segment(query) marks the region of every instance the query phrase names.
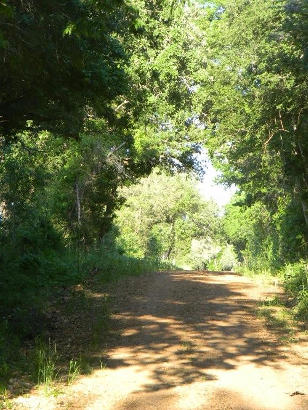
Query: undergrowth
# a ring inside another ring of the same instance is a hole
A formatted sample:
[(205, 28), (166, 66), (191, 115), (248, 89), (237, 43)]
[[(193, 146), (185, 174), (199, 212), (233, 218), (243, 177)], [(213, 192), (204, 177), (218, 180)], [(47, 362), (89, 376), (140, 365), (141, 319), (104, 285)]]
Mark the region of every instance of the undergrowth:
[(35, 342), (35, 346), (33, 352), (33, 369), (32, 373), (36, 380), (35, 380), (38, 384), (42, 384), (48, 387), (50, 385), (56, 380), (58, 373), (57, 369), (57, 365), (58, 357), (56, 344), (51, 342), (49, 339), (47, 344), (39, 338)]
[(297, 319), (308, 322), (308, 263), (304, 261), (299, 262), (294, 264), (289, 264), (285, 267), (283, 271), (284, 277), (284, 283), (286, 291), (292, 296), (294, 300), (294, 304), (293, 311)]
[(280, 297), (276, 296), (262, 301), (258, 305), (257, 316), (265, 319), (266, 326), (277, 334), (278, 340), (282, 343), (286, 343), (295, 342), (296, 340), (295, 336), (298, 326), (291, 309), (287, 308), (284, 301)]
[[(302, 260), (301, 262), (286, 265), (278, 271), (274, 270), (255, 271), (244, 267), (240, 269), (242, 274), (262, 283), (277, 285), (281, 285), (285, 291), (285, 298), (281, 299), (275, 298), (268, 300), (262, 302), (259, 310), (259, 314), (267, 318), (267, 322), (272, 326), (277, 327), (282, 327), (286, 330), (291, 327), (297, 322), (304, 324), (308, 324), (308, 265), (306, 261)], [(275, 305), (276, 309), (272, 309)]]
[(272, 271), (268, 269), (255, 270), (247, 268), (246, 266), (240, 266), (238, 269), (242, 275), (243, 275), (252, 279), (257, 282), (262, 284), (281, 285), (283, 282), (283, 276), (281, 272), (279, 271)]
[[(21, 297), (18, 290), (10, 289), (11, 296), (9, 305), (2, 304), (1, 312), (3, 319), (0, 325), (0, 409), (11, 395), (21, 393), (11, 386), (17, 375), (25, 375), (32, 386), (38, 384), (43, 386), (46, 391), (52, 392), (54, 383), (58, 381), (72, 383), (80, 373), (88, 373), (92, 369), (83, 356), (67, 358), (64, 364), (53, 341), (53, 324), (47, 313), (51, 302), (55, 303), (63, 291), (79, 284), (85, 284), (94, 280), (102, 284), (116, 280), (125, 275), (135, 275), (170, 267), (155, 260), (131, 258), (121, 254), (115, 249), (108, 249), (101, 246), (90, 249), (67, 249), (58, 254), (54, 254), (49, 258), (42, 258), (36, 268), (40, 270), (41, 281), (31, 285), (31, 292), (41, 296)], [(107, 300), (101, 300), (101, 312), (95, 318), (91, 332), (91, 348), (97, 347), (101, 342), (100, 337), (108, 330), (110, 313)], [(77, 308), (84, 310), (88, 310), (87, 299), (77, 293), (67, 307), (71, 305), (72, 311)], [(16, 276), (16, 281), (21, 276), (20, 271)], [(100, 367), (104, 368), (104, 363), (100, 362)]]

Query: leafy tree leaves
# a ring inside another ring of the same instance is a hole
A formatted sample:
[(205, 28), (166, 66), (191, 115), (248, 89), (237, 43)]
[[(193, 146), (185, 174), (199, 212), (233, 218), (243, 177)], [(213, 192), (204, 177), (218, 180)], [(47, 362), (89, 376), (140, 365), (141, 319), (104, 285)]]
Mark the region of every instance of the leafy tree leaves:
[(129, 254), (140, 257), (149, 256), (171, 260), (186, 260), (186, 264), (190, 262), (192, 241), (202, 239), (211, 242), (217, 240), (220, 226), (217, 206), (212, 202), (202, 200), (195, 186), (195, 181), (184, 174), (180, 174), (172, 176), (155, 170), (150, 176), (141, 179), (139, 183), (122, 189), (121, 193), (126, 201), (117, 213), (115, 223), (119, 230), (118, 244)]
[(60, 130), (64, 134), (76, 137), (90, 106), (108, 119), (111, 115), (111, 103), (116, 96), (123, 93), (125, 88), (125, 74), (122, 66), (125, 62), (125, 54), (116, 34), (129, 25), (129, 11), (127, 24), (122, 18), (122, 8), (128, 9), (121, 0), (113, 2), (77, 1), (65, 1), (61, 0), (40, 2), (31, 0), (21, 1), (17, 0), (4, 2), (1, 7), (1, 15), (0, 30), (2, 42), (0, 57), (2, 66), (0, 103), (1, 131), (11, 136), (16, 130), (23, 129), (28, 120), (34, 120), (34, 125), (54, 130)]

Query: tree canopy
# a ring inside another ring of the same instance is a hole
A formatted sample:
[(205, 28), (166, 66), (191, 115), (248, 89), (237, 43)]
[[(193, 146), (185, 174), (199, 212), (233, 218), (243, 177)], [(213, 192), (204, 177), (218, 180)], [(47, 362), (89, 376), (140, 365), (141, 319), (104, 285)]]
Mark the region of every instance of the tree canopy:
[(169, 175), (154, 170), (148, 177), (141, 179), (139, 183), (122, 189), (121, 193), (126, 201), (117, 213), (115, 224), (119, 231), (118, 243), (126, 253), (140, 257), (150, 256), (188, 265), (195, 264), (193, 252), (193, 241), (206, 241), (209, 248), (213, 247), (219, 236), (220, 221), (217, 206), (214, 202), (203, 200), (197, 190), (195, 180), (185, 174)]
[(223, 171), (223, 178), (226, 182), (238, 185), (247, 195), (247, 199), (250, 203), (260, 200), (275, 209), (280, 199), (289, 194), (298, 201), (307, 224), (307, 177), (308, 149), (306, 136), (308, 127), (307, 120), (307, 93), (308, 89), (307, 76), (308, 63), (307, 56), (307, 30), (308, 20), (307, 5), (305, 1), (295, 1), (269, 2), (264, 0), (248, 1), (237, 0), (216, 3), (216, 16), (211, 23), (207, 32), (207, 66), (204, 86), (199, 89), (197, 100), (202, 119), (207, 129), (207, 144), (215, 165)]
[(79, 1), (10, 1), (1, 2), (0, 11), (1, 22), (0, 27), (1, 91), (0, 102), (1, 128), (2, 132), (11, 136), (17, 130), (24, 129), (27, 121), (32, 120), (36, 127), (57, 130), (76, 138), (85, 117), (91, 116), (93, 111), (112, 120), (112, 103), (118, 95), (124, 94), (126, 89), (125, 68), (126, 56), (119, 38), (121, 32), (128, 29), (133, 20), (129, 7), (121, 0), (112, 2)]
[[(8, 323), (34, 306), (39, 309), (43, 297), (61, 283), (78, 283), (81, 270), (88, 271), (87, 263), (81, 264), (81, 254), (95, 272), (101, 266), (106, 255), (123, 268), (127, 261), (161, 261), (192, 266), (232, 267), (237, 258), (242, 267), (286, 272), (286, 282), (304, 307), (307, 299), (308, 177), (308, 47), (308, 8), (306, 0), (219, 0), (215, 1), (135, 0), (2, 0), (0, 6), (0, 271), (0, 314)], [(222, 217), (213, 203), (202, 200), (193, 185), (204, 171), (198, 162), (198, 155), (205, 147), (224, 184), (237, 186), (238, 192)]]

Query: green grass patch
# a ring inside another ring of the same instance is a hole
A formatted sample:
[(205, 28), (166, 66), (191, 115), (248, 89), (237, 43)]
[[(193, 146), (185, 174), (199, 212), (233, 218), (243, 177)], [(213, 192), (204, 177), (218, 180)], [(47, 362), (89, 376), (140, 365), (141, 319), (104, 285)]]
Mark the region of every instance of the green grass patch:
[(285, 296), (282, 300), (278, 299), (268, 300), (263, 302), (263, 308), (273, 306), (280, 306), (280, 313), (274, 313), (264, 312), (264, 316), (268, 316), (267, 321), (274, 324), (277, 323), (277, 327), (286, 322), (290, 323), (293, 322), (294, 326), (307, 327), (308, 319), (308, 266), (307, 262), (302, 260), (302, 261), (295, 263), (286, 265), (279, 271), (264, 270), (260, 271), (256, 271), (243, 267), (240, 270), (241, 274), (250, 278), (256, 282), (266, 285), (272, 285), (284, 287), (285, 292)]
[(274, 297), (267, 299), (258, 303), (257, 316), (264, 319), (267, 327), (271, 330), (275, 332), (280, 342), (284, 343), (288, 343), (295, 342), (296, 340), (295, 336), (297, 328), (297, 324), (294, 318), (293, 313), (291, 309), (286, 307), (284, 302), (279, 297), (275, 296)]

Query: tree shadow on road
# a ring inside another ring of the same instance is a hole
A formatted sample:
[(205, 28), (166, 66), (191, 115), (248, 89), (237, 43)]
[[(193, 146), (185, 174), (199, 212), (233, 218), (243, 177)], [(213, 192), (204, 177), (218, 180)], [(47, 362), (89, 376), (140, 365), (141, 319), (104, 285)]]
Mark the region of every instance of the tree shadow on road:
[[(140, 278), (128, 278), (109, 288), (110, 296), (114, 301), (113, 308), (115, 312), (112, 319), (109, 343), (111, 353), (107, 361), (108, 368), (116, 368), (135, 366), (150, 372), (150, 381), (143, 386), (144, 391), (150, 392), (190, 384), (194, 382), (216, 380), (211, 369), (233, 370), (241, 363), (251, 363), (279, 368), (281, 360), (285, 358), (281, 344), (267, 333), (254, 315), (256, 303), (255, 298), (249, 298), (247, 290), (255, 285), (241, 279), (227, 282), (225, 273), (213, 273), (209, 275), (198, 272), (188, 274), (184, 272), (150, 274)], [(234, 274), (233, 279), (240, 278)]]

